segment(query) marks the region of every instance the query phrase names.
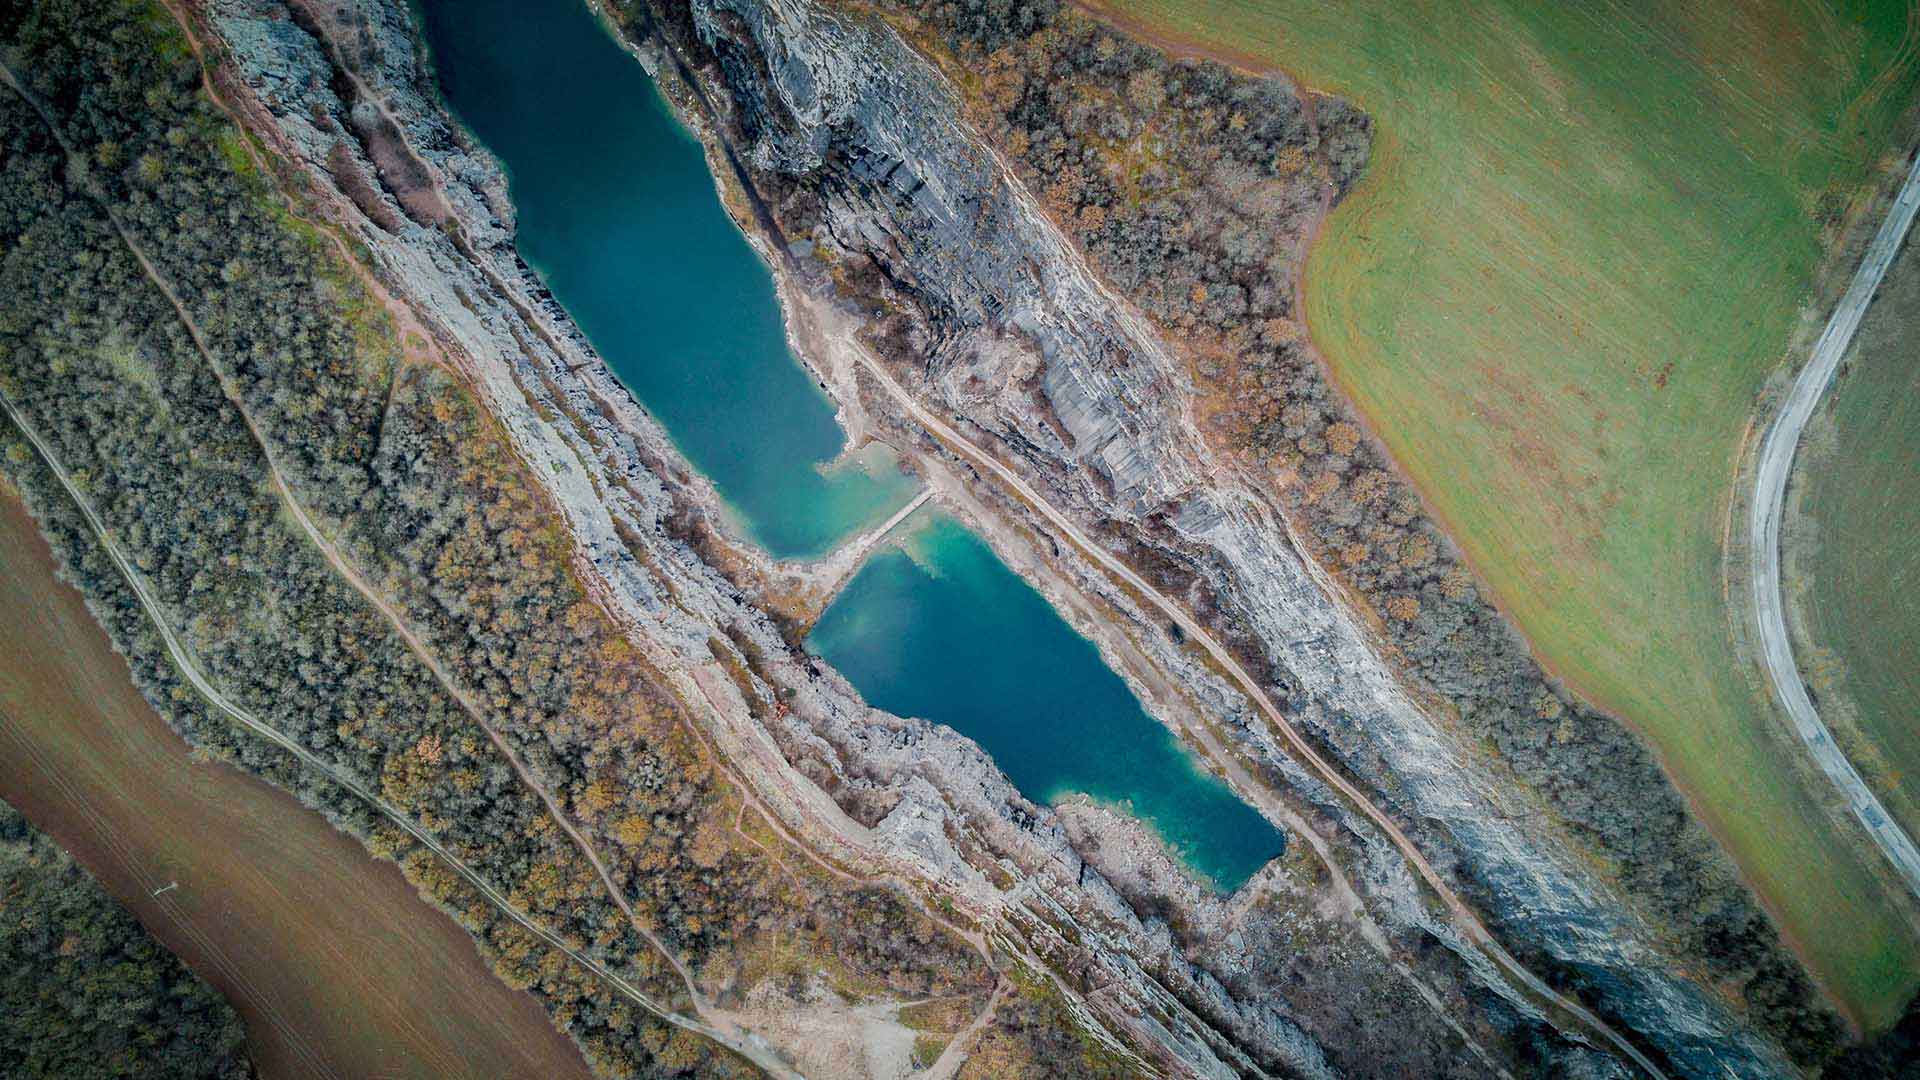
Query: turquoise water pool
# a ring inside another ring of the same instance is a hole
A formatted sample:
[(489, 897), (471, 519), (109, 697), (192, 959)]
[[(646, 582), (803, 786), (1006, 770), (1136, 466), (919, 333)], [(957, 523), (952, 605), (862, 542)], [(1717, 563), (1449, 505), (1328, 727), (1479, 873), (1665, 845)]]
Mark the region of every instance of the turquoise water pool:
[[(580, 0), (424, 0), (419, 6), (443, 93), (463, 122), (505, 165), (518, 215), (518, 247), (634, 396), (658, 418), (693, 465), (713, 480), (742, 531), (779, 557), (816, 556), (910, 500), (916, 484), (885, 458), (831, 466), (844, 442), (830, 401), (789, 353), (770, 275), (721, 207), (699, 145), (673, 120), (643, 69), (614, 42)], [(976, 536), (945, 515), (923, 513), (902, 546), (877, 552), (818, 623), (809, 644), (878, 707), (943, 723), (977, 740), (1028, 797), (1046, 803), (1076, 791), (1127, 809), (1153, 828), (1194, 869), (1230, 890), (1283, 849), (1285, 837), (1211, 775), (1143, 708), (1092, 647)]]

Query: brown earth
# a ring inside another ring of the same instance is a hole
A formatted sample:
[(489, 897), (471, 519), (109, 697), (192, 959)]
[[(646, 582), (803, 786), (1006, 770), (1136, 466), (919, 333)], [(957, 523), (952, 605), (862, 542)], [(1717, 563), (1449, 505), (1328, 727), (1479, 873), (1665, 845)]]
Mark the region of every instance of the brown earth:
[(247, 1024), (249, 1052), (265, 1077), (588, 1077), (579, 1050), (553, 1027), (535, 999), (499, 983), (463, 929), (422, 901), (393, 865), (379, 861), (287, 794), (225, 765), (197, 759), (133, 688), (127, 668), (72, 588), (54, 579), (54, 559), (17, 496), (0, 492), (0, 794), (62, 844), (169, 949), (228, 996)]

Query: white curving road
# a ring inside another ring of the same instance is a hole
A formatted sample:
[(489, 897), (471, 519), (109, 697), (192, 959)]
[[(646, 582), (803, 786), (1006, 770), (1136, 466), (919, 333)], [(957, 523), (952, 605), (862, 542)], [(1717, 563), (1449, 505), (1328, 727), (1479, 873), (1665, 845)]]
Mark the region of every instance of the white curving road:
[(1920, 207), (1920, 160), (1917, 156), (1894, 203), (1849, 286), (1814, 347), (1810, 360), (1796, 379), (1760, 450), (1750, 517), (1751, 587), (1761, 646), (1761, 658), (1774, 692), (1815, 762), (1844, 797), (1852, 811), (1913, 893), (1920, 898), (1920, 853), (1911, 837), (1894, 821), (1835, 742), (1817, 712), (1795, 663), (1785, 621), (1780, 566), (1780, 537), (1785, 490), (1799, 438), (1831, 380), (1887, 270), (1896, 255)]

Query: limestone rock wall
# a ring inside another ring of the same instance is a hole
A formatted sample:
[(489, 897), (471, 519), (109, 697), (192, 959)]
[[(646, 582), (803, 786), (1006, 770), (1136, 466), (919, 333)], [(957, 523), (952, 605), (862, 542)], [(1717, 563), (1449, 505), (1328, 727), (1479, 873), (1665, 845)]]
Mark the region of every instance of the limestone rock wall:
[[(503, 173), (441, 110), (403, 4), (351, 5), (337, 36), (312, 32), (327, 11), (293, 13), (279, 0), (212, 0), (206, 17), (225, 43), (257, 131), (312, 180), (315, 207), (365, 245), (382, 286), (411, 309), (481, 391), (525, 459), (538, 464), (574, 538), (585, 575), (683, 700), (705, 716), (723, 753), (781, 819), (832, 858), (869, 873), (907, 878), (982, 918), (998, 945), (1054, 976), (1092, 1029), (1152, 1061), (1191, 1075), (1227, 1077), (1275, 1072), (1328, 1077), (1324, 1051), (1283, 994), (1232, 992), (1190, 956), (1162, 918), (1143, 917), (1074, 849), (1058, 816), (1025, 800), (977, 745), (946, 728), (869, 709), (834, 670), (788, 645), (775, 622), (673, 525), (689, 516), (721, 520), (712, 489), (689, 469), (659, 426), (616, 380), (512, 247), (513, 218)], [(365, 178), (382, 175), (363, 137), (375, 114), (389, 119), (430, 179), (445, 218), (419, 220), (390, 189), (352, 199), (331, 179), (344, 153)], [(1483, 1072), (1482, 1062), (1418, 1003), (1397, 1040), (1439, 1047), (1427, 1057), (1460, 1076)], [(750, 695), (731, 679), (710, 650), (729, 640), (748, 643), (755, 657)], [(868, 792), (886, 813), (864, 825), (823, 793), (832, 787), (849, 803)], [(1350, 924), (1328, 919), (1324, 934), (1352, 937)], [(1393, 1001), (1392, 972), (1370, 971)], [(732, 554), (751, 563), (757, 553), (736, 547)]]
[[(1126, 827), (1083, 813), (1073, 822), (1024, 800), (978, 746), (947, 729), (874, 711), (828, 666), (789, 647), (773, 617), (674, 524), (690, 515), (718, 521), (717, 501), (513, 251), (513, 211), (500, 170), (439, 108), (404, 3), (366, 0), (345, 8), (353, 33), (314, 35), (278, 0), (210, 0), (205, 6), (270, 142), (313, 177), (320, 206), (367, 247), (381, 280), (466, 368), (529, 461), (540, 463), (590, 578), (683, 699), (705, 711), (722, 752), (785, 822), (839, 861), (927, 884), (982, 917), (1011, 950), (1054, 971), (1093, 1027), (1194, 1075), (1336, 1074), (1355, 1034), (1316, 1001), (1344, 986), (1392, 1006), (1398, 1028), (1381, 1036), (1432, 1049), (1423, 1059), (1436, 1074), (1482, 1075), (1508, 1067), (1541, 1026), (1510, 988), (1423, 906), (1399, 853), (1297, 767), (1226, 683), (1156, 634), (1155, 662), (1181, 678), (1290, 789), (1301, 808), (1327, 817), (1366, 910), (1329, 914), (1324, 888), (1287, 907), (1283, 867), (1268, 868), (1229, 906), (1172, 886), (1167, 867), (1146, 875), (1170, 906), (1158, 915), (1106, 876), (1127, 867), (1081, 856), (1093, 836), (1125, 837)], [(1415, 705), (1266, 502), (1221, 477), (1182, 410), (1183, 378), (1141, 316), (1105, 290), (986, 147), (968, 131), (939, 75), (888, 30), (806, 0), (699, 0), (659, 15), (666, 33), (641, 44), (642, 59), (663, 72), (682, 115), (700, 129), (718, 166), (733, 152), (747, 171), (807, 187), (821, 209), (805, 237), (827, 251), (879, 257), (915, 308), (916, 394), (997, 438), (1056, 502), (1090, 526), (1113, 525), (1193, 569), (1227, 605), (1222, 617), (1267, 657), (1298, 718), (1392, 805), (1433, 857), (1492, 896), (1503, 932), (1586, 972), (1607, 1003), (1692, 1075), (1776, 1075), (1787, 1067), (1705, 992), (1673, 971), (1625, 907), (1533, 822), (1537, 809), (1487, 778), (1469, 749)], [(378, 177), (364, 134), (384, 115), (431, 180), (434, 200), (375, 190), (384, 212), (357, 205), (328, 178), (341, 154)], [(1326, 938), (1330, 969), (1292, 976), (1243, 961), (1249, 950), (1295, 948), (1305, 934)], [(1410, 956), (1426, 934), (1459, 948), (1461, 958), (1424, 964), (1414, 981), (1381, 958)], [(752, 643), (751, 694), (729, 679), (711, 651), (716, 640)], [(830, 295), (826, 279), (793, 271), (779, 237), (756, 237), (789, 286)], [(1552, 1041), (1537, 1052), (1575, 1069), (1611, 1069), (1600, 1057)], [(748, 564), (759, 556), (722, 538), (715, 542)], [(864, 825), (844, 806), (883, 808)], [(1109, 599), (1151, 623), (1124, 595)]]
[[(1684, 977), (1657, 946), (1658, 937), (1541, 822), (1541, 809), (1491, 771), (1483, 757), (1426, 712), (1403, 687), (1315, 565), (1296, 550), (1278, 513), (1214, 462), (1185, 411), (1183, 375), (1143, 318), (1095, 278), (1025, 190), (961, 120), (959, 103), (941, 75), (886, 27), (810, 0), (691, 0), (691, 20), (716, 65), (749, 161), (819, 195), (815, 240), (884, 263), (889, 280), (918, 307), (913, 392), (944, 413), (965, 419), (1026, 463), (1029, 477), (1084, 524), (1117, 523), (1198, 573), (1230, 606), (1229, 616), (1269, 660), (1294, 716), (1389, 803), (1431, 855), (1488, 896), (1494, 925), (1517, 944), (1552, 956), (1577, 971), (1605, 1006), (1655, 1043), (1688, 1075), (1779, 1075), (1792, 1068), (1708, 991)], [(1214, 678), (1167, 647), (1162, 661), (1201, 684)], [(1242, 714), (1249, 740), (1278, 755), (1272, 736)], [(1037, 370), (1051, 416), (1023, 389)], [(1221, 686), (1222, 712), (1245, 713)]]

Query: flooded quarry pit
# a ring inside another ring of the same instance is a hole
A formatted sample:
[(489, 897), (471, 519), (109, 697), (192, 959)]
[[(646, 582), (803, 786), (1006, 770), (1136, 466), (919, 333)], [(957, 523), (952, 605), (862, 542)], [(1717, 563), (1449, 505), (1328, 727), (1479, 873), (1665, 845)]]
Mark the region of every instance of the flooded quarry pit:
[[(737, 532), (782, 559), (815, 559), (908, 504), (920, 486), (882, 446), (848, 455), (832, 401), (790, 352), (771, 274), (723, 209), (699, 143), (677, 123), (642, 66), (619, 47), (586, 6), (566, 0), (424, 0), (418, 5), (441, 91), (454, 113), (502, 164), (509, 178), (520, 252), (639, 403), (662, 423), (689, 462), (713, 482)], [(1076, 793), (1128, 811), (1152, 828), (1189, 867), (1224, 891), (1236, 888), (1285, 847), (1283, 835), (1194, 759), (1049, 603), (953, 517), (928, 507), (905, 522), (901, 543), (876, 550), (819, 620), (807, 644), (879, 708), (944, 724), (975, 740), (1029, 798), (1049, 804)]]

